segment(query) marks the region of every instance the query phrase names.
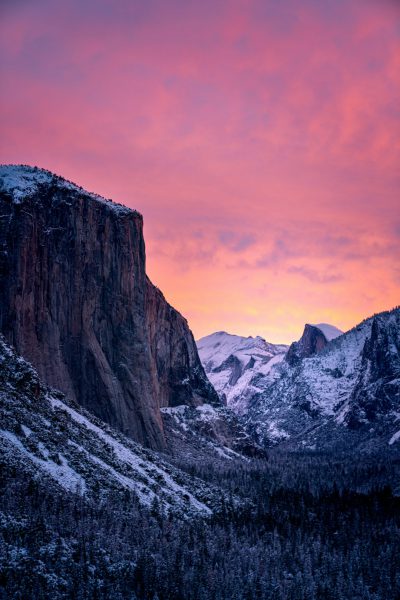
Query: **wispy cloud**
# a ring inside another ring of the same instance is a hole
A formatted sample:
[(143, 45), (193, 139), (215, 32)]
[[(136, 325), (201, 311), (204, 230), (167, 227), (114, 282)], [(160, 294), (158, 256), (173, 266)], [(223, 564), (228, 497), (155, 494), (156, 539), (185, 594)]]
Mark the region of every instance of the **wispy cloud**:
[(400, 6), (397, 2), (292, 0), (247, 2), (160, 0), (92, 0), (63, 3), (41, 0), (34, 2), (2, 2), (0, 28), (2, 137), (1, 162), (30, 162), (56, 171), (85, 186), (139, 209), (144, 214), (149, 272), (170, 299), (188, 316), (197, 336), (215, 327), (289, 339), (305, 320), (333, 320), (343, 328), (370, 313), (398, 303), (398, 236), (400, 140)]

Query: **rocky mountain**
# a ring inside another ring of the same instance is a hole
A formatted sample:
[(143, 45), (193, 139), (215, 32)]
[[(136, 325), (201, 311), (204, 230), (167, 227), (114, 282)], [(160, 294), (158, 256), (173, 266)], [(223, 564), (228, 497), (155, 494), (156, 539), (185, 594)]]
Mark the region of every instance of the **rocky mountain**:
[[(253, 373), (241, 392), (239, 387), (236, 394), (230, 389), (230, 397), (235, 397), (232, 407), (238, 411), (248, 431), (255, 435), (263, 446), (278, 445), (291, 448), (325, 449), (340, 448), (349, 450), (354, 446), (368, 448), (373, 439), (375, 449), (381, 444), (395, 448), (400, 438), (400, 309), (396, 308), (367, 319), (356, 327), (344, 334), (325, 325), (306, 325), (302, 338), (290, 347), (286, 354), (278, 354), (268, 362), (262, 376)], [(208, 363), (200, 340), (199, 351), (207, 371)], [(220, 394), (225, 388), (209, 375)], [(218, 356), (222, 366), (224, 362), (223, 356)], [(230, 355), (226, 352), (225, 365)], [(213, 353), (209, 346), (208, 354)]]
[(200, 339), (197, 343), (198, 351), (207, 375), (223, 401), (239, 415), (246, 414), (248, 404), (252, 397), (262, 391), (264, 379), (270, 372), (273, 365), (279, 363), (284, 357), (287, 350), (287, 345), (276, 345), (269, 343), (261, 337), (243, 337), (220, 331)]
[(223, 495), (221, 491), (187, 475), (162, 459), (159, 454), (138, 444), (116, 431), (69, 399), (61, 393), (47, 387), (30, 364), (16, 354), (0, 335), (0, 461), (3, 469), (26, 474), (27, 479), (33, 479), (47, 490), (52, 489), (94, 500), (99, 503), (111, 497), (114, 501), (122, 494), (131, 494), (139, 504), (149, 508), (155, 503), (167, 512), (171, 512), (178, 516), (208, 516), (218, 509)]
[(333, 339), (341, 335), (343, 332), (331, 325), (325, 324), (311, 325), (306, 323), (304, 331), (300, 340), (291, 344), (285, 358), (286, 361), (293, 366), (298, 362), (304, 358), (306, 358), (318, 353)]
[(34, 365), (43, 380), (101, 419), (135, 440), (154, 449), (165, 450), (166, 444), (161, 408), (183, 405), (192, 407), (220, 404), (219, 398), (205, 375), (192, 334), (185, 319), (171, 306), (146, 275), (142, 217), (138, 212), (91, 193), (47, 171), (25, 166), (0, 166), (0, 330), (17, 352)]

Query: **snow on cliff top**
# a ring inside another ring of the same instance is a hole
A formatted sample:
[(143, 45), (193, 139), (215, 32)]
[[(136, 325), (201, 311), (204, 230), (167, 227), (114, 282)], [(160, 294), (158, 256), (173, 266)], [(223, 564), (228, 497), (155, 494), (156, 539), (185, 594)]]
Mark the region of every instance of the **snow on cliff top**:
[(19, 204), (27, 197), (31, 196), (38, 192), (40, 185), (57, 185), (62, 188), (90, 196), (93, 199), (106, 205), (110, 208), (123, 214), (134, 213), (138, 212), (126, 206), (116, 203), (97, 194), (88, 192), (81, 187), (47, 170), (27, 165), (0, 165), (0, 191), (5, 192), (12, 196), (14, 203)]
[(329, 324), (323, 323), (319, 323), (321, 324), (314, 324), (313, 326), (319, 329), (325, 336), (328, 342), (338, 337), (344, 333), (340, 330), (334, 326)]

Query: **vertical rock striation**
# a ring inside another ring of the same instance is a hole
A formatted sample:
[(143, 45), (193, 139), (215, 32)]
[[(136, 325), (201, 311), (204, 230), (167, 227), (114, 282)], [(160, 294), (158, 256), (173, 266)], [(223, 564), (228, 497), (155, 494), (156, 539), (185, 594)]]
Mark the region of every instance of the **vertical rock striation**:
[(35, 366), (46, 383), (59, 389), (99, 417), (141, 443), (162, 450), (165, 444), (160, 408), (179, 404), (196, 405), (219, 401), (201, 366), (193, 337), (184, 318), (168, 304), (161, 293), (146, 277), (142, 216), (137, 212), (92, 194), (46, 171), (23, 166), (2, 166), (0, 170), (0, 329), (16, 350)]

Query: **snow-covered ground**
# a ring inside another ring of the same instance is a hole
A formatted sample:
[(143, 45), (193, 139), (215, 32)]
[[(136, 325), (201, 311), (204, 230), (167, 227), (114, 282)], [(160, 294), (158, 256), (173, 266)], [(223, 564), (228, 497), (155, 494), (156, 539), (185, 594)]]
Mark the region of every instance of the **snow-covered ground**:
[[(80, 407), (71, 403), (62, 395), (46, 388), (40, 383), (37, 374), (31, 366), (15, 354), (0, 335), (0, 449), (3, 459), (17, 468), (26, 469), (45, 485), (50, 481), (66, 491), (86, 495), (102, 495), (125, 489), (135, 492), (142, 505), (151, 506), (156, 500), (165, 510), (186, 516), (211, 514), (220, 501), (220, 494), (199, 480), (190, 477), (161, 458), (159, 454), (143, 447), (114, 430)], [(197, 411), (201, 419), (213, 415), (213, 407), (207, 406)], [(232, 455), (226, 450), (226, 459)]]

